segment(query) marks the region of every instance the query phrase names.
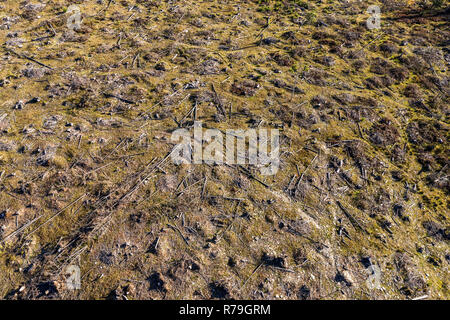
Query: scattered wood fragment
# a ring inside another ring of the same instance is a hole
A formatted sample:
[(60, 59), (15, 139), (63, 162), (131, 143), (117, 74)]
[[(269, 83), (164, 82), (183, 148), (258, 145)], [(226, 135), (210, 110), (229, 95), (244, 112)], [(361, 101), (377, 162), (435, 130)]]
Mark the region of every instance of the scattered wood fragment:
[(368, 234), (367, 230), (361, 226), (361, 225), (348, 211), (341, 203), (340, 201), (336, 200), (336, 202), (345, 215), (349, 220), (355, 229), (358, 229), (364, 232), (364, 233)]
[(190, 245), (188, 241), (177, 226), (171, 224), (167, 224), (167, 226), (176, 231), (177, 231), (182, 238), (185, 243), (189, 246), (190, 246)]
[(47, 68), (51, 70), (53, 70), (53, 68), (41, 62), (37, 61), (37, 60), (22, 53), (18, 53), (12, 49), (6, 48), (5, 50), (9, 52), (14, 54), (20, 58), (24, 59), (29, 60), (39, 65)]

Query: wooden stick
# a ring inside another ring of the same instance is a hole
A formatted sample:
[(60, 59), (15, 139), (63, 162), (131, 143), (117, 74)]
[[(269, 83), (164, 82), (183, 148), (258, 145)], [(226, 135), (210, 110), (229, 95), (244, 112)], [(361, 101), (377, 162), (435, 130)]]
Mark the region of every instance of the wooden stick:
[(6, 49), (6, 50), (16, 55), (20, 58), (29, 60), (38, 64), (51, 70), (53, 70), (53, 68), (38, 61), (33, 58), (30, 57), (24, 54), (20, 54), (11, 49), (7, 48)]

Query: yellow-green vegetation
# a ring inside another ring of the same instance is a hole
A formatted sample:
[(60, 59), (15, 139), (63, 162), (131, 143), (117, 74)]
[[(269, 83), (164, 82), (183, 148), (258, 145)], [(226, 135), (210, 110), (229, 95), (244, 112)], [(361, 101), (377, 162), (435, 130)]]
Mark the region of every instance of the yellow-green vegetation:
[[(238, 1), (61, 0), (29, 1), (0, 1), (0, 297), (7, 299), (376, 299), (449, 298), (449, 118), (449, 52), (448, 9), (442, 1)], [(279, 128), (281, 132), (280, 170), (273, 176), (262, 176), (254, 165), (175, 165), (168, 156), (174, 147), (170, 134), (181, 127), (192, 130), (194, 117), (209, 129)], [(73, 291), (66, 287), (68, 265), (80, 266), (82, 289)], [(382, 12), (380, 29), (367, 29), (368, 5), (378, 5)], [(67, 27), (69, 5), (79, 5), (82, 28), (72, 30)], [(381, 270), (380, 287), (372, 288), (366, 280), (375, 265)]]

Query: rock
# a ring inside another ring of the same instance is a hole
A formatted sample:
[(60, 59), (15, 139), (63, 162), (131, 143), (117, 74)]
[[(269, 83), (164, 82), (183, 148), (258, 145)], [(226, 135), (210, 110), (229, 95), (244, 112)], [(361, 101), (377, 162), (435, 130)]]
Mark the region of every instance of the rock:
[(114, 256), (112, 252), (107, 252), (102, 250), (99, 255), (99, 257), (98, 257), (101, 262), (107, 265), (111, 265), (113, 264)]
[(18, 110), (22, 110), (25, 104), (24, 103), (22, 100), (19, 100), (13, 107), (13, 109)]

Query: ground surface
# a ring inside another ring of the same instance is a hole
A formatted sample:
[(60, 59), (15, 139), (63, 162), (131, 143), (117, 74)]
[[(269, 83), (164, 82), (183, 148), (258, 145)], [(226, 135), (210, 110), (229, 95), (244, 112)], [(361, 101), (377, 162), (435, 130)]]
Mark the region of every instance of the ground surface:
[[(0, 297), (7, 299), (198, 299), (221, 298), (246, 299), (374, 299), (449, 298), (449, 114), (449, 15), (444, 4), (427, 10), (411, 2), (323, 1), (108, 1), (26, 1), (0, 0), (0, 251)], [(276, 176), (261, 176), (253, 166), (201, 165), (175, 165), (166, 157), (174, 147), (170, 133), (181, 127), (191, 129), (195, 104), (197, 118), (208, 128), (278, 128), (282, 131), (281, 166)], [(80, 266), (82, 290), (68, 290), (65, 279), (67, 265)], [(67, 6), (78, 3), (82, 16), (81, 29), (74, 32), (67, 28)], [(383, 14), (380, 29), (369, 30), (366, 25), (368, 5), (379, 5)], [(370, 287), (370, 272), (380, 268), (380, 288)]]

